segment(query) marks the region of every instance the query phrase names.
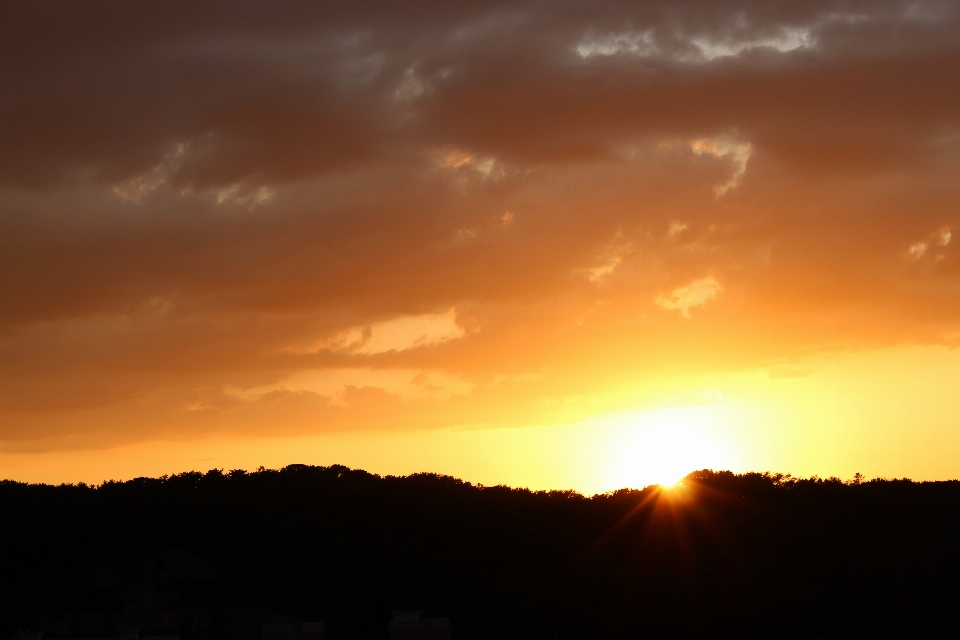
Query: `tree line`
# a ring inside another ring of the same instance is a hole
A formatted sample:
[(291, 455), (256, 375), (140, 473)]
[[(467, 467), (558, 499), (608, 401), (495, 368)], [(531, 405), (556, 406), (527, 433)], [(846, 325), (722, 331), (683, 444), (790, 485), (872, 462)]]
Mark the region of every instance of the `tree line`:
[(140, 628), (141, 636), (175, 632), (185, 640), (257, 638), (263, 622), (284, 617), (324, 621), (328, 638), (339, 640), (385, 638), (390, 611), (411, 609), (451, 619), (454, 638), (960, 638), (960, 481), (802, 479), (775, 474), (701, 471), (691, 474), (675, 489), (624, 490), (587, 497), (572, 491), (545, 491), (483, 486), (436, 474), (383, 477), (347, 467), (292, 465), (279, 470), (193, 472), (90, 486), (0, 483), (0, 631), (6, 639), (26, 630), (45, 630), (45, 638), (115, 635), (121, 626)]

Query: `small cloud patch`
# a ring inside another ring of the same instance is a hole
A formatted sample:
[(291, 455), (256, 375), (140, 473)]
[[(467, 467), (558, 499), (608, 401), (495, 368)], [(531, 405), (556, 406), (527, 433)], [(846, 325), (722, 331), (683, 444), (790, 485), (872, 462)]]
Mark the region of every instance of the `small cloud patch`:
[(585, 35), (575, 47), (576, 52), (583, 58), (587, 58), (595, 56), (610, 56), (620, 54), (627, 54), (645, 56), (656, 54), (658, 50), (652, 36), (652, 30), (641, 32), (597, 35), (593, 34)]
[(451, 169), (458, 171), (472, 170), (486, 178), (499, 178), (504, 176), (504, 170), (493, 157), (479, 157), (458, 149), (454, 149), (437, 155), (436, 165), (440, 168)]
[(913, 264), (922, 262), (927, 263), (938, 263), (946, 257), (945, 253), (939, 250), (950, 244), (952, 237), (951, 227), (945, 225), (929, 235), (926, 239), (915, 242), (908, 247), (904, 253), (904, 257), (908, 262)]
[(690, 308), (701, 306), (714, 299), (723, 291), (721, 286), (713, 277), (705, 277), (694, 281), (687, 285), (676, 289), (668, 296), (658, 295), (655, 300), (656, 305), (669, 310), (679, 310), (684, 317), (690, 318)]
[(419, 76), (414, 68), (410, 67), (406, 71), (394, 91), (394, 97), (398, 102), (408, 104), (413, 102), (427, 93), (429, 88), (425, 81)]
[(139, 203), (148, 195), (166, 183), (169, 177), (181, 167), (183, 159), (188, 147), (188, 143), (179, 143), (173, 150), (163, 156), (162, 161), (145, 173), (113, 188), (114, 194), (124, 200), (135, 203)]
[(451, 243), (455, 246), (462, 246), (472, 242), (477, 239), (479, 235), (476, 229), (470, 228), (462, 228), (454, 231)]
[(744, 175), (748, 161), (752, 153), (752, 147), (749, 143), (739, 142), (724, 138), (715, 140), (703, 138), (694, 140), (690, 143), (692, 151), (699, 156), (706, 154), (721, 159), (728, 159), (734, 163), (734, 171), (730, 178), (722, 184), (715, 187), (714, 192), (718, 198), (738, 185), (740, 178)]
[(784, 53), (813, 46), (814, 42), (810, 27), (782, 27), (778, 32), (766, 37), (750, 39), (740, 39), (713, 40), (706, 38), (695, 38), (691, 41), (700, 51), (702, 58), (708, 61), (718, 58), (736, 56), (745, 51), (761, 48), (771, 48), (779, 52)]
[(680, 235), (684, 231), (689, 228), (688, 224), (675, 220), (670, 223), (667, 234), (668, 238), (673, 239)]
[(254, 190), (243, 190), (240, 184), (234, 184), (217, 192), (216, 197), (217, 204), (221, 204), (230, 203), (238, 205), (247, 205), (251, 207), (269, 203), (274, 199), (275, 193), (270, 187), (262, 186)]
[(634, 248), (631, 242), (625, 238), (622, 232), (618, 231), (612, 240), (597, 253), (598, 264), (592, 267), (583, 268), (578, 270), (586, 276), (590, 282), (599, 283), (607, 276), (615, 271), (627, 255), (633, 252)]
[(926, 242), (918, 242), (911, 245), (906, 252), (906, 258), (911, 262), (916, 262), (922, 259), (927, 252), (928, 246)]
[(462, 337), (465, 333), (464, 329), (457, 324), (455, 310), (451, 308), (447, 313), (410, 316), (404, 316), (391, 320), (352, 330), (358, 339), (346, 341), (354, 353), (367, 355), (392, 351), (399, 351), (446, 342)]
[(812, 27), (808, 26), (784, 26), (764, 35), (744, 33), (741, 29), (739, 36), (729, 34), (719, 37), (704, 35), (677, 34), (673, 35), (661, 34), (660, 39), (663, 46), (659, 46), (653, 29), (615, 33), (598, 34), (592, 31), (587, 32), (575, 46), (574, 51), (583, 59), (599, 56), (629, 55), (639, 57), (665, 57), (681, 63), (706, 63), (718, 58), (735, 57), (742, 53), (760, 49), (767, 49), (782, 53), (810, 48), (816, 45)]

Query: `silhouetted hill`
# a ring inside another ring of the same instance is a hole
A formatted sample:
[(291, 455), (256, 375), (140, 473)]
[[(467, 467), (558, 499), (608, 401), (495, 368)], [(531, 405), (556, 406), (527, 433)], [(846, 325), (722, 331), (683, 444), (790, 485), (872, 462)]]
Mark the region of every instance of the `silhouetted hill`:
[(570, 491), (541, 492), (474, 485), (446, 476), (381, 477), (349, 468), (293, 465), (279, 471), (190, 473), (89, 486), (0, 484), (0, 512), (3, 638), (28, 627), (45, 627), (46, 637), (107, 634), (124, 625), (137, 625), (143, 633), (179, 632), (183, 638), (255, 638), (263, 620), (283, 614), (323, 620), (329, 639), (385, 638), (390, 609), (416, 609), (452, 619), (454, 638), (960, 638), (960, 482), (873, 481), (861, 483), (704, 471), (689, 475), (682, 490), (625, 490), (589, 498)]

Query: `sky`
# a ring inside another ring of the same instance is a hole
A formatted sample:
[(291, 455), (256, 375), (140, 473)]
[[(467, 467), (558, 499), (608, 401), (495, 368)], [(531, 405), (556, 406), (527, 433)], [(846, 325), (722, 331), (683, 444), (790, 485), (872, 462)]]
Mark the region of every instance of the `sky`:
[(782, 472), (801, 476), (951, 478), (960, 476), (960, 20), (958, 1), (812, 1), (300, 2), (56, 2), (10, 0), (0, 13), (0, 476), (29, 482), (97, 482), (194, 470), (342, 464), (382, 474), (441, 472), (479, 483), (598, 492), (673, 480), (697, 468)]

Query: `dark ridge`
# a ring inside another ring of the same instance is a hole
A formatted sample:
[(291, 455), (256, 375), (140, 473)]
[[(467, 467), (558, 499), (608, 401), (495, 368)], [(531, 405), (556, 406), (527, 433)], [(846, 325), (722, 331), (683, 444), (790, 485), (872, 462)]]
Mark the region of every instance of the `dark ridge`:
[(341, 466), (292, 465), (280, 470), (196, 472), (88, 486), (0, 483), (0, 632), (4, 639), (41, 629), (45, 638), (114, 636), (123, 628), (139, 627), (141, 636), (177, 634), (184, 640), (259, 637), (262, 624), (270, 620), (320, 620), (333, 640), (386, 638), (390, 610), (422, 610), (426, 616), (450, 618), (455, 639), (491, 638), (960, 638), (960, 481), (948, 481), (801, 479), (781, 475), (701, 471), (688, 475), (680, 489), (626, 490), (586, 497), (572, 491), (536, 492), (502, 486), (485, 487), (432, 473), (387, 478)]

